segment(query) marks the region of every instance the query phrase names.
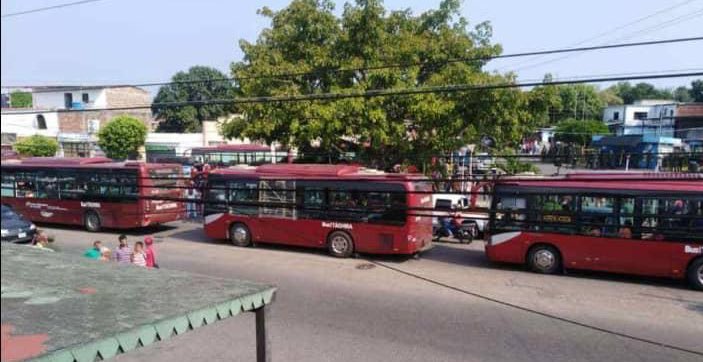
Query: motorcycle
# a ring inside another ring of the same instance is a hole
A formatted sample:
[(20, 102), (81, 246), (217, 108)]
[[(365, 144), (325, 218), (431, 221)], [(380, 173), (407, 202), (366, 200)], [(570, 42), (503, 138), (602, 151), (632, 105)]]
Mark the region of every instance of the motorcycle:
[(440, 241), (441, 238), (454, 238), (458, 239), (459, 243), (471, 243), (474, 237), (477, 233), (477, 228), (475, 224), (476, 223), (464, 222), (459, 218), (455, 217), (439, 217), (439, 226), (434, 231), (433, 236), (435, 242)]

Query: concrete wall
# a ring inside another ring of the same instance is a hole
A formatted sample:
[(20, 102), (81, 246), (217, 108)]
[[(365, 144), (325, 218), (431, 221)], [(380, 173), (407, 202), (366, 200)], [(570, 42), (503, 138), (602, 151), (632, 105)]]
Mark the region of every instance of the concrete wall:
[[(10, 111), (3, 111), (0, 117), (0, 127), (3, 134), (16, 134), (17, 138), (25, 137), (37, 134), (50, 137), (56, 137), (59, 131), (59, 124), (57, 111), (49, 111), (38, 114), (23, 114), (13, 113)], [(38, 115), (43, 115), (46, 125), (46, 129), (38, 129)]]
[(84, 105), (84, 108), (88, 109), (93, 108), (104, 108), (108, 106), (105, 90), (103, 89), (87, 89), (83, 90), (72, 90), (52, 92), (37, 92), (32, 94), (34, 108), (45, 109), (65, 109), (64, 96), (65, 93), (71, 93), (73, 98), (73, 102), (82, 102), (82, 94), (86, 92), (89, 96), (89, 103)]

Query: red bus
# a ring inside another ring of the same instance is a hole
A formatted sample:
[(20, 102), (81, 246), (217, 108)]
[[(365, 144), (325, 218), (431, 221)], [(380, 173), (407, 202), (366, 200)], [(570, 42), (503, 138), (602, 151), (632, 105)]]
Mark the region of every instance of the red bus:
[(555, 273), (563, 269), (579, 269), (685, 279), (696, 289), (703, 289), (703, 174), (607, 174), (578, 174), (557, 178), (500, 180), (496, 182), (490, 213), (489, 235), (487, 239), (486, 254), (490, 261), (525, 264), (533, 271), (541, 273)]
[(184, 209), (182, 202), (177, 202), (183, 197), (181, 165), (168, 164), (150, 164), (139, 162), (114, 162), (107, 158), (48, 158), (38, 157), (2, 163), (2, 203), (11, 205), (14, 209), (32, 221), (63, 224), (82, 225), (89, 231), (99, 231), (102, 227), (113, 228), (135, 228), (182, 219)]
[[(204, 231), (211, 238), (228, 239), (237, 246), (248, 246), (253, 242), (295, 245), (328, 249), (333, 256), (348, 258), (353, 252), (383, 254), (414, 254), (431, 247), (432, 235), (431, 215), (418, 217), (408, 210), (412, 208), (431, 208), (430, 185), (426, 178), (416, 175), (384, 173), (350, 165), (289, 164), (255, 166), (213, 170), (210, 174), (204, 196), (205, 208)], [(422, 191), (427, 193), (407, 193), (411, 191)]]

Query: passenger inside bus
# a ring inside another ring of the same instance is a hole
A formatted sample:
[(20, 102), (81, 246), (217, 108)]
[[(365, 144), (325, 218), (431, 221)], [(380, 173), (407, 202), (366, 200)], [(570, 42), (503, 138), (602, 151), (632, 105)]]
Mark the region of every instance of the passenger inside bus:
[(618, 233), (618, 237), (627, 239), (631, 239), (632, 237), (632, 222), (628, 219), (623, 226), (619, 229)]

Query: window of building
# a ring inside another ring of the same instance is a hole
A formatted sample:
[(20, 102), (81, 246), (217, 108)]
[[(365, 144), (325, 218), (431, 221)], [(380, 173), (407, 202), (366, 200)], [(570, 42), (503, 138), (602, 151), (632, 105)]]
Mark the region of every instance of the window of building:
[(634, 112), (634, 119), (639, 120), (646, 120), (648, 115), (648, 113), (646, 112)]
[(613, 116), (613, 120), (619, 120), (620, 113), (618, 112), (614, 112)]
[(72, 93), (64, 93), (64, 104), (66, 109), (71, 109), (72, 107), (73, 100)]
[(63, 142), (62, 146), (64, 157), (89, 157), (91, 148), (89, 143), (81, 142)]
[(89, 103), (90, 101), (89, 94), (87, 93), (82, 93), (82, 102), (85, 103)]
[(43, 130), (47, 129), (46, 121), (44, 116), (40, 114), (36, 116), (37, 125), (37, 129)]

